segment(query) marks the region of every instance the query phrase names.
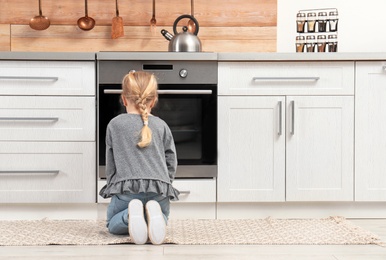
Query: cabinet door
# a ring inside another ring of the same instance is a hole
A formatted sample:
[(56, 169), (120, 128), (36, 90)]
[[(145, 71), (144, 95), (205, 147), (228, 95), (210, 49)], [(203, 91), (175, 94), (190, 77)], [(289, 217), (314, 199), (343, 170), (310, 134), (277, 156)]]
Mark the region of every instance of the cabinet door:
[(59, 95), (63, 96), (74, 95), (78, 96), (82, 95), (95, 95), (95, 61), (21, 61), (23, 60), (12, 61), (4, 60), (0, 62), (0, 95), (39, 95), (43, 96), (52, 95)]
[(95, 124), (96, 119), (95, 112), (95, 97), (70, 97), (52, 96), (48, 97), (12, 96), (0, 96), (0, 141), (95, 141)]
[(328, 96), (322, 97), (310, 96), (298, 97), (287, 97), (287, 140), (286, 163), (287, 167), (286, 172), (286, 199), (289, 201), (353, 201), (353, 153), (354, 97), (346, 96)]
[(219, 62), (218, 67), (219, 74), (218, 91), (219, 95), (354, 95), (354, 62), (310, 62), (267, 62), (261, 61), (259, 62)]
[(355, 109), (356, 113), (355, 122), (355, 200), (360, 201), (386, 201), (386, 110), (386, 62), (357, 62)]
[(218, 202), (274, 201), (284, 201), (285, 197), (285, 133), (284, 129), (285, 115), (285, 97), (226, 97), (220, 96), (218, 102), (219, 106), (218, 125), (218, 144), (219, 148), (218, 165)]
[(96, 194), (96, 147), (95, 142), (0, 142), (0, 203), (94, 203)]

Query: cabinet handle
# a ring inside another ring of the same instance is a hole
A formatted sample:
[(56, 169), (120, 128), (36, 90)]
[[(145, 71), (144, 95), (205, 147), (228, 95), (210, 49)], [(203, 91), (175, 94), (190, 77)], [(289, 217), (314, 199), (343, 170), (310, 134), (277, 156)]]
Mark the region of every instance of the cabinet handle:
[(180, 195), (188, 195), (192, 192), (188, 190), (186, 191), (179, 191), (180, 193)]
[(41, 171), (37, 170), (11, 170), (9, 171), (0, 171), (0, 175), (10, 175), (19, 174), (34, 175), (32, 174), (41, 175), (55, 175), (59, 174), (60, 171), (58, 170), (45, 170)]
[[(158, 90), (157, 93), (160, 94), (173, 94), (178, 95), (176, 94), (189, 95), (187, 94), (196, 95), (210, 95), (212, 94), (212, 90)], [(104, 94), (121, 94), (123, 90), (119, 89), (104, 89)]]
[(278, 102), (279, 108), (279, 124), (278, 135), (281, 136), (282, 134), (282, 101), (280, 101)]
[(319, 77), (253, 77), (253, 81), (317, 81), (321, 78)]
[(382, 70), (385, 71), (386, 71), (386, 66), (382, 66)]
[(57, 117), (0, 117), (0, 121), (55, 121), (55, 122), (59, 120), (59, 118)]
[(0, 76), (0, 79), (11, 80), (37, 80), (46, 81), (44, 80), (51, 81), (58, 81), (59, 78), (57, 77), (43, 77), (25, 76)]
[(290, 133), (293, 135), (294, 135), (295, 125), (295, 101), (291, 101), (291, 129)]

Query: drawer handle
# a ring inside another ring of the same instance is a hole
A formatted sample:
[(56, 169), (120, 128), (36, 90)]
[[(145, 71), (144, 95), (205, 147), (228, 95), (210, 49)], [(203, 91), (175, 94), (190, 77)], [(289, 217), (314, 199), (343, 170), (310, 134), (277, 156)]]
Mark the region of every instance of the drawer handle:
[(60, 171), (58, 170), (45, 170), (41, 171), (37, 170), (11, 170), (9, 171), (0, 171), (0, 175), (8, 175), (21, 174), (34, 175), (32, 174), (39, 175), (55, 175), (59, 174)]
[(35, 80), (46, 81), (44, 80), (51, 81), (58, 81), (59, 78), (57, 77), (43, 77), (25, 76), (0, 76), (0, 79), (11, 80)]
[(319, 77), (253, 77), (253, 81), (317, 81), (321, 78)]
[(57, 117), (0, 117), (0, 120), (3, 121), (53, 121), (55, 122), (59, 120), (59, 118)]
[[(171, 94), (178, 95), (176, 94), (189, 95), (210, 95), (212, 94), (212, 90), (158, 90), (157, 93), (160, 94)], [(104, 94), (121, 94), (123, 90), (119, 89), (104, 89)]]
[(192, 192), (190, 191), (179, 191), (180, 193), (180, 195), (188, 195)]
[(292, 136), (293, 135), (295, 134), (295, 101), (291, 101), (290, 104), (291, 102), (291, 128), (290, 132)]
[(279, 101), (278, 106), (279, 104), (279, 124), (278, 135), (281, 136), (282, 134), (282, 101)]

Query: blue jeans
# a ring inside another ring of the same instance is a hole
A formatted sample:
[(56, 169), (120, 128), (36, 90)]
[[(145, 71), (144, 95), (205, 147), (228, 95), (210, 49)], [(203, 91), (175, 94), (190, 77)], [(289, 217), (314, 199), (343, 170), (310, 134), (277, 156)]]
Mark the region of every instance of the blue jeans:
[[(160, 204), (162, 212), (166, 222), (167, 222), (170, 211), (170, 202), (169, 198), (160, 195), (156, 193), (141, 193), (137, 194), (126, 193), (122, 194), (112, 195), (111, 201), (107, 209), (107, 226), (110, 233), (118, 235), (128, 235), (128, 205), (131, 200), (136, 199), (142, 201), (144, 207), (148, 201), (153, 200), (157, 201)], [(145, 218), (146, 221), (146, 214), (144, 214)]]

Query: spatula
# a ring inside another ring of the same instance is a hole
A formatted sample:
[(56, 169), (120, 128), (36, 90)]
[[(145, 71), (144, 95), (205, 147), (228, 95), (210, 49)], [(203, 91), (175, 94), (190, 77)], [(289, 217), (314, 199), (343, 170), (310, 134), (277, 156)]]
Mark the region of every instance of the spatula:
[(122, 17), (119, 16), (118, 1), (119, 0), (116, 0), (116, 15), (112, 20), (112, 26), (111, 37), (112, 39), (116, 39), (120, 37), (124, 36), (124, 28), (123, 21)]

